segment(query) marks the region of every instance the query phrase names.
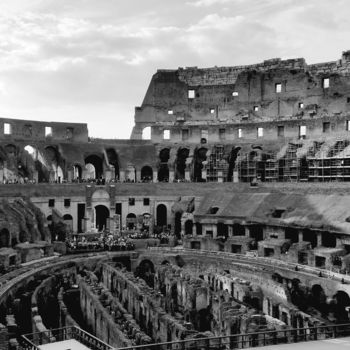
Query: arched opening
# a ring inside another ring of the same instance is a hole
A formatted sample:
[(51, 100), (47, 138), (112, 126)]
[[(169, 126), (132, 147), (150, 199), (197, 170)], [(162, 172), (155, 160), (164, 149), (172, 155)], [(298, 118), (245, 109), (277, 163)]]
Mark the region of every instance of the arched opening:
[(202, 147), (202, 148), (196, 150), (194, 156), (194, 170), (193, 177), (195, 182), (202, 182), (206, 180), (202, 178), (202, 176), (203, 162), (206, 161), (207, 157), (207, 149)]
[(142, 140), (150, 140), (151, 138), (151, 127), (149, 126), (147, 127), (145, 127), (142, 131)]
[(53, 179), (51, 174), (50, 178), (50, 181), (54, 181), (53, 180), (57, 183), (61, 183), (64, 178), (63, 172), (61, 167), (60, 164), (60, 156), (58, 151), (55, 147), (49, 146), (45, 148), (44, 157), (45, 158), (44, 163), (46, 164), (47, 168), (53, 172), (54, 176), (54, 178)]
[(350, 304), (350, 300), (349, 296), (346, 292), (342, 291), (338, 291), (334, 296), (334, 300), (335, 304), (333, 305), (332, 310), (337, 320), (337, 322), (347, 322), (349, 319), (347, 308)]
[(157, 207), (156, 216), (157, 214), (157, 226), (161, 226), (162, 227), (167, 225), (167, 207), (163, 204), (159, 204)]
[(96, 179), (96, 171), (94, 165), (90, 163), (88, 163), (85, 165), (86, 175), (86, 179)]
[(328, 312), (328, 308), (326, 302), (327, 297), (323, 289), (320, 285), (317, 284), (312, 287), (311, 292), (311, 296), (310, 305), (314, 307), (318, 310), (325, 316)]
[(115, 179), (119, 179), (119, 158), (117, 153), (114, 148), (110, 148), (106, 150), (106, 152), (109, 164), (113, 166), (115, 171)]
[(233, 235), (236, 236), (244, 236), (245, 234), (245, 227), (243, 225), (236, 223), (234, 224), (233, 225)]
[(153, 179), (153, 171), (151, 167), (149, 166), (143, 166), (141, 169), (141, 181), (144, 182), (151, 182)]
[(74, 172), (73, 176), (74, 180), (80, 180), (82, 177), (82, 167), (78, 164), (76, 164), (73, 166)]
[(175, 179), (180, 180), (184, 180), (185, 178), (186, 161), (189, 155), (189, 149), (185, 148), (180, 148), (177, 153), (176, 164), (175, 162), (176, 167), (175, 172)]
[(135, 214), (133, 213), (129, 213), (126, 217), (126, 225), (128, 229), (135, 229), (136, 227), (137, 222), (137, 218)]
[(193, 221), (191, 220), (187, 220), (185, 223), (185, 235), (192, 235), (193, 233)]
[(175, 224), (174, 231), (175, 235), (179, 240), (181, 237), (181, 222), (182, 212), (176, 212), (175, 215)]
[[(95, 176), (91, 178), (98, 178), (102, 177), (103, 173), (103, 163), (102, 158), (96, 155), (90, 155), (85, 158), (85, 164), (87, 168), (89, 164), (93, 165), (95, 174)], [(89, 170), (87, 171), (91, 170), (92, 173), (92, 167), (89, 166)]]
[(106, 229), (107, 222), (107, 218), (109, 218), (109, 210), (106, 206), (102, 205), (97, 205), (95, 208), (95, 212), (96, 224), (95, 226), (98, 230), (100, 232)]
[(0, 248), (9, 247), (10, 243), (10, 234), (8, 230), (8, 229), (5, 228), (0, 231)]
[(170, 155), (170, 149), (166, 148), (165, 148), (160, 151), (159, 156), (160, 161), (159, 164), (158, 177), (158, 181), (163, 182), (168, 182), (169, 180), (169, 171), (168, 162)]
[(69, 214), (65, 214), (63, 217), (64, 222), (69, 228), (70, 232), (73, 232), (73, 219), (71, 215)]

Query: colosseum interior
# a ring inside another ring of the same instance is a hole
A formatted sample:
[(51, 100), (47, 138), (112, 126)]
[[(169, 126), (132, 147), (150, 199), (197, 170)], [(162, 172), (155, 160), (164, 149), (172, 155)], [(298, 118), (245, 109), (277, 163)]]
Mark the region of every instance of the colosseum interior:
[(92, 349), (134, 348), (139, 345), (142, 349), (221, 349), (246, 348), (286, 342), (329, 338), (342, 330), (349, 336), (349, 328), (333, 328), (350, 322), (350, 190), (346, 182), (350, 180), (350, 51), (345, 51), (339, 60), (320, 64), (307, 64), (304, 59), (271, 59), (255, 65), (201, 69), (193, 67), (157, 71), (152, 78), (141, 106), (135, 108), (135, 122), (131, 137), (128, 141), (89, 138), (87, 124), (0, 119), (0, 349), (40, 349), (39, 345), (62, 339), (62, 329), (72, 334)]

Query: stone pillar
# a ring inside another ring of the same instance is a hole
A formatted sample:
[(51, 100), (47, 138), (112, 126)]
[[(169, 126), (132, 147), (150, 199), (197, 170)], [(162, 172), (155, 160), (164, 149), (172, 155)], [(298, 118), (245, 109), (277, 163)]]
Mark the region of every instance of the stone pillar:
[(233, 177), (232, 178), (234, 183), (238, 183), (239, 181), (239, 175), (237, 170), (234, 170), (233, 175)]
[(206, 182), (207, 178), (207, 170), (206, 169), (202, 169), (201, 175), (203, 180), (205, 180)]
[(232, 225), (228, 225), (228, 235), (231, 239), (233, 236), (233, 226)]
[(123, 182), (125, 181), (125, 171), (124, 170), (120, 170), (119, 175), (120, 176), (119, 179), (122, 183)]
[(149, 211), (150, 209), (150, 215), (149, 228), (149, 232), (152, 233), (153, 233), (155, 224), (155, 201), (150, 199), (150, 206)]
[(193, 222), (193, 225), (192, 230), (193, 236), (197, 236), (197, 227), (195, 222)]
[(143, 180), (141, 178), (141, 171), (142, 170), (138, 169), (136, 171), (136, 177), (135, 182)]
[(158, 182), (158, 171), (157, 170), (153, 170), (153, 182)]
[(213, 238), (217, 238), (217, 226), (218, 225), (214, 224), (212, 225), (213, 237)]
[(223, 183), (224, 181), (223, 171), (218, 171), (218, 183)]
[(299, 230), (298, 235), (298, 241), (301, 242), (303, 241), (303, 234), (302, 230)]
[(74, 169), (68, 169), (67, 172), (67, 180), (68, 182), (72, 182), (74, 178)]
[(322, 245), (322, 234), (321, 232), (317, 232), (317, 247), (321, 247)]
[(91, 231), (91, 222), (89, 218), (85, 217), (83, 220), (83, 228), (82, 226), (83, 232), (87, 232)]
[(189, 169), (185, 169), (185, 180), (189, 182), (191, 181), (190, 170)]
[(40, 182), (39, 181), (39, 177), (38, 172), (36, 169), (33, 173), (33, 179), (35, 182), (36, 183)]
[(244, 226), (245, 232), (245, 237), (248, 237), (249, 239), (250, 235), (250, 231), (248, 226)]
[(174, 181), (174, 171), (172, 168), (169, 172), (169, 183), (175, 182)]
[(104, 175), (104, 177), (107, 183), (108, 182), (112, 179), (112, 171), (110, 169), (106, 169)]

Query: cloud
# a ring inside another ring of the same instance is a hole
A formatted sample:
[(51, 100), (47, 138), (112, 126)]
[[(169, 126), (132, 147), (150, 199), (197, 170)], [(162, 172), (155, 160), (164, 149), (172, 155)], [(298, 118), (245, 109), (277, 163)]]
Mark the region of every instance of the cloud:
[(189, 2), (186, 3), (192, 6), (199, 7), (206, 6), (210, 6), (224, 4), (228, 3), (233, 0), (199, 0), (195, 1)]
[[(126, 2), (111, 0), (100, 1), (96, 0), (25, 0), (5, 0), (0, 2), (0, 75), (0, 113), (7, 116), (20, 117), (28, 115), (33, 119), (37, 118), (63, 119), (93, 122), (92, 135), (97, 129), (96, 124), (108, 116), (108, 121), (118, 121), (118, 129), (131, 128), (134, 106), (141, 103), (152, 75), (160, 68), (175, 69), (180, 66), (229, 66), (256, 63), (272, 57), (305, 57), (308, 63), (338, 59), (342, 50), (350, 48), (343, 46), (350, 34), (350, 26), (347, 14), (350, 10), (350, 2), (346, 0), (335, 0), (331, 3), (323, 0), (212, 0), (130, 0)], [(129, 136), (130, 130), (126, 129), (125, 137)], [(108, 133), (117, 132), (108, 127)]]

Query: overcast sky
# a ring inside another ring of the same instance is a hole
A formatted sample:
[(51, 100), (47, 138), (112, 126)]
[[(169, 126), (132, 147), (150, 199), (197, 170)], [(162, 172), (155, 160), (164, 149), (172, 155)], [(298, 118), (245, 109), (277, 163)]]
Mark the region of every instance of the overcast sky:
[(109, 138), (129, 138), (134, 120), (134, 107), (141, 104), (152, 75), (160, 68), (174, 69), (187, 66), (210, 67), (214, 66), (251, 64), (275, 57), (288, 58), (305, 57), (308, 63), (330, 61), (339, 59), (342, 51), (350, 49), (350, 0), (107, 0), (0, 0), (0, 117), (53, 121), (87, 122), (91, 136)]

